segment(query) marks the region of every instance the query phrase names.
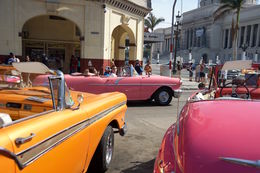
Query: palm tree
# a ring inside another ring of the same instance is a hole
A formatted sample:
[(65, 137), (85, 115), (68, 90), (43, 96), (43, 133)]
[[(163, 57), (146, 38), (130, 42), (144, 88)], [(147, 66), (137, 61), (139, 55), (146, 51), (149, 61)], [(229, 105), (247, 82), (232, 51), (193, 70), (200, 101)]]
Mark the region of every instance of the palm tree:
[[(145, 24), (144, 22), (145, 27), (149, 30), (147, 31), (154, 32), (155, 27), (162, 22), (166, 20), (163, 18), (156, 18), (152, 12), (148, 14), (150, 15), (145, 19)], [(152, 59), (153, 48), (153, 45), (151, 42), (150, 55), (150, 63)]]
[(147, 28), (152, 32), (153, 32), (156, 26), (162, 22), (166, 20), (163, 18), (156, 18), (152, 12), (150, 14), (149, 12), (149, 16), (145, 19), (145, 27)]
[[(232, 16), (231, 33), (233, 50), (233, 60), (235, 60), (237, 59), (237, 55), (238, 37), (239, 25), (240, 17), (240, 13), (242, 8), (246, 1), (244, 0), (221, 0), (221, 5), (214, 13), (214, 21), (218, 20), (221, 17), (226, 14), (231, 12), (233, 13)], [(234, 18), (235, 15), (235, 20)]]

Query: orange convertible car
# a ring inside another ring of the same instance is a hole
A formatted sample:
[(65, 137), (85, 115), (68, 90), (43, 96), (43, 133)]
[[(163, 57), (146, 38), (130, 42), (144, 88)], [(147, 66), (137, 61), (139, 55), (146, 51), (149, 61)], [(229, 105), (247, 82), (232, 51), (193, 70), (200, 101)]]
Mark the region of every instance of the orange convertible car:
[[(94, 170), (93, 172), (105, 172), (108, 168), (112, 158), (114, 141), (114, 133), (118, 132), (123, 136), (126, 131), (125, 116), (126, 108), (126, 95), (117, 92), (97, 95), (92, 94), (69, 91), (64, 80), (63, 74), (59, 71), (51, 71), (44, 64), (33, 62), (27, 63), (14, 63), (12, 67), (0, 67), (0, 167), (0, 173), (56, 173), (60, 172), (65, 173), (80, 173), (85, 172), (90, 168)], [(48, 87), (44, 86), (32, 86), (30, 81), (38, 74), (51, 74), (48, 79)]]

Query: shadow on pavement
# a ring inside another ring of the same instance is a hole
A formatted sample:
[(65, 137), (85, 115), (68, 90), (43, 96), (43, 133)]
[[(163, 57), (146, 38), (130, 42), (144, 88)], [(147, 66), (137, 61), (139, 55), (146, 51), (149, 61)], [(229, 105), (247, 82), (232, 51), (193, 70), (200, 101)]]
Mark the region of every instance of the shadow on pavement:
[[(155, 107), (153, 106), (162, 107), (166, 107), (164, 106), (157, 105), (154, 101), (127, 101), (127, 106), (130, 107)], [(171, 106), (171, 104), (170, 104), (166, 106)]]
[(121, 173), (149, 173), (153, 172), (154, 163), (155, 159), (151, 160), (147, 162), (141, 163), (143, 162), (134, 162), (136, 165), (130, 168), (128, 168), (124, 170), (121, 171)]

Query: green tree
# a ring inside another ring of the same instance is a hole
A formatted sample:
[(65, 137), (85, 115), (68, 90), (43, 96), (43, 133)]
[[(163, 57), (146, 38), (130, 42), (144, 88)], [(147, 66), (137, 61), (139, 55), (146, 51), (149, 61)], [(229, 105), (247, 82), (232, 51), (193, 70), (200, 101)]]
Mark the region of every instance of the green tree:
[(214, 13), (214, 21), (218, 20), (221, 17), (229, 13), (232, 13), (232, 17), (231, 32), (232, 41), (233, 51), (233, 60), (236, 60), (237, 58), (238, 40), (238, 36), (240, 17), (240, 13), (242, 8), (246, 1), (244, 0), (221, 0), (221, 5)]
[(153, 13), (151, 12), (145, 20), (145, 27), (152, 32), (154, 31), (155, 27), (161, 23), (162, 22), (166, 20), (163, 18), (159, 18), (155, 17)]
[[(156, 15), (155, 17), (151, 11), (148, 16), (145, 20), (145, 23), (144, 24), (146, 28), (147, 28), (149, 32), (153, 32), (156, 26), (160, 24), (162, 22), (166, 20), (163, 18), (157, 18)], [(153, 45), (151, 42), (150, 57), (150, 63), (152, 59), (153, 48)]]

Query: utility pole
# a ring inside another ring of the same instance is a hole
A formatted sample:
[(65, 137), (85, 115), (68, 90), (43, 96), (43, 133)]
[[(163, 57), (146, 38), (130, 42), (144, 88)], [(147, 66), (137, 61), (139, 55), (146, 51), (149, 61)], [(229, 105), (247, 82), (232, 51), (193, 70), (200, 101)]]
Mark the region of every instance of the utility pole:
[(173, 41), (174, 37), (173, 39), (174, 31), (174, 24), (175, 12), (175, 8), (177, 1), (178, 0), (174, 0), (174, 2), (172, 10), (172, 19), (171, 34), (171, 38), (170, 49), (170, 53), (169, 66), (170, 74), (172, 74), (171, 70), (172, 68), (173, 53)]

